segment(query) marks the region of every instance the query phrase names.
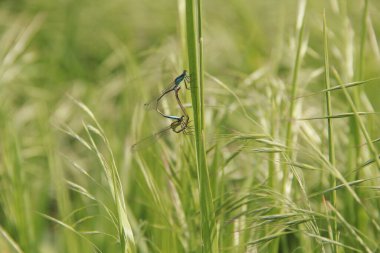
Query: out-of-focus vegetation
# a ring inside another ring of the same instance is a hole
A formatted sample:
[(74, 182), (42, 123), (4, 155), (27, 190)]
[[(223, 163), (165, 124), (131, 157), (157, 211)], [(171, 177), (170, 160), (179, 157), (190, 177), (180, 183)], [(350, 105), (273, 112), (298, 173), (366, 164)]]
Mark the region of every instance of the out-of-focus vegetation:
[[(189, 65), (187, 47), (191, 42), (187, 36), (186, 1), (88, 0), (77, 1), (21, 0), (2, 0), (0, 4), (0, 252), (206, 252), (205, 244), (209, 252), (378, 252), (380, 231), (379, 202), (379, 138), (380, 50), (378, 42), (380, 30), (380, 2), (373, 0), (347, 1), (266, 0), (202, 1), (202, 12), (205, 130), (207, 171), (209, 178), (205, 181), (195, 155), (200, 153), (192, 136), (172, 133), (135, 152), (130, 149), (134, 143), (168, 125), (170, 121), (151, 111), (144, 110), (143, 104), (165, 87)], [(167, 95), (162, 106), (166, 113), (179, 114), (173, 96)], [(213, 203), (203, 203), (199, 191), (208, 188)], [(189, 90), (180, 93), (188, 111), (192, 110)], [(210, 219), (211, 231), (205, 231), (205, 221)]]

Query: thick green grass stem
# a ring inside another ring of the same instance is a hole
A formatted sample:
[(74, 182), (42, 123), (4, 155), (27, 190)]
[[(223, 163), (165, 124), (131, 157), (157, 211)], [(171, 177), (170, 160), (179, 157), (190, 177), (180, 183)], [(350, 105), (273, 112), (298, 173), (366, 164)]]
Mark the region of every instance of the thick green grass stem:
[(203, 93), (203, 76), (204, 76), (202, 60), (203, 56), (201, 26), (202, 26), (201, 5), (201, 0), (186, 0), (186, 15), (187, 43), (189, 64), (189, 68), (191, 79), (191, 92), (194, 121), (197, 169), (199, 193), (202, 243), (202, 252), (218, 252), (216, 240), (214, 240), (215, 228), (214, 208), (209, 176), (206, 159), (205, 146), (204, 108)]

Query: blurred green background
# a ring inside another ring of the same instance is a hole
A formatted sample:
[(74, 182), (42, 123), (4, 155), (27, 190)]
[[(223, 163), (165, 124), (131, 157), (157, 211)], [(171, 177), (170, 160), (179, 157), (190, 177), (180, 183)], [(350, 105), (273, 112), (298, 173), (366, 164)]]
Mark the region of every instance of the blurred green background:
[[(101, 167), (94, 154), (72, 135), (87, 136), (83, 126), (91, 120), (71, 98), (81, 101), (93, 112), (109, 142), (122, 183), (129, 217), (135, 237), (138, 252), (200, 252), (198, 207), (196, 198), (197, 190), (194, 157), (190, 136), (171, 136), (139, 154), (130, 152), (132, 144), (168, 125), (168, 121), (151, 112), (145, 111), (143, 105), (152, 95), (156, 94), (187, 67), (186, 38), (182, 28), (184, 1), (110, 0), (106, 1), (40, 0), (1, 0), (0, 6), (0, 252), (94, 252), (93, 242), (102, 252), (120, 252), (120, 238), (100, 202), (115, 211)], [(215, 197), (217, 203), (224, 194), (239, 194), (260, 185), (276, 192), (282, 190), (268, 185), (268, 162), (279, 159), (255, 144), (244, 142), (242, 147), (230, 142), (234, 134), (256, 134), (266, 129), (278, 143), (284, 143), (284, 122), (289, 122), (290, 85), (297, 43), (296, 25), (299, 1), (291, 0), (253, 1), (249, 0), (221, 1), (203, 1), (204, 68), (207, 73), (219, 79), (235, 92), (248, 112), (261, 126), (254, 125), (247, 118), (233, 95), (207, 75), (205, 81), (206, 133), (211, 171), (216, 179), (215, 188), (223, 185), (224, 193)], [(369, 1), (369, 12), (366, 29), (363, 74), (359, 77), (357, 73), (364, 1), (333, 0), (329, 1), (308, 1), (305, 14), (304, 54), (299, 73), (297, 96), (325, 89), (323, 66), (324, 62), (322, 14), (326, 8), (331, 66), (337, 68), (345, 83), (379, 77), (380, 55), (378, 41), (380, 29), (380, 1)], [(307, 193), (320, 192), (332, 187), (313, 151), (300, 136), (295, 160), (309, 164), (320, 170), (303, 171)], [(362, 200), (375, 199), (368, 209), (370, 214), (364, 229), (360, 227), (351, 200), (346, 203), (344, 199), (353, 197), (345, 190), (337, 207), (356, 229), (369, 231), (365, 243), (374, 253), (379, 232), (368, 220), (378, 220), (376, 193), (365, 194)], [(353, 145), (348, 138), (350, 119), (338, 119), (336, 144), (338, 168), (350, 182), (353, 168), (349, 161), (359, 147)], [(227, 243), (220, 242), (220, 250), (226, 252), (248, 252), (262, 234), (246, 235), (240, 242), (233, 241), (236, 228), (229, 228), (230, 222), (219, 236)], [(311, 249), (320, 252), (320, 243), (299, 236), (289, 237), (278, 244), (261, 252), (293, 252)], [(325, 110), (322, 94), (297, 100), (295, 118), (323, 117)], [(359, 111), (380, 112), (380, 87), (377, 80), (361, 86)], [(326, 154), (326, 126), (323, 120), (300, 123), (295, 132), (303, 130), (322, 153)], [(334, 114), (350, 112), (343, 93), (337, 93), (333, 99)], [(373, 139), (379, 138), (377, 114), (365, 117), (365, 124)], [(341, 243), (362, 249), (360, 243), (350, 241), (351, 234), (342, 228)], [(79, 235), (42, 215), (46, 214), (72, 226)], [(323, 213), (324, 207), (319, 199), (311, 199), (313, 211)], [(98, 201), (92, 201), (79, 194), (78, 186), (82, 186)], [(358, 159), (362, 163), (372, 158), (366, 148)], [(181, 197), (190, 201), (181, 200), (183, 212), (178, 212), (174, 199)], [(178, 172), (178, 179), (190, 181), (181, 186), (171, 184)], [(323, 235), (327, 236), (327, 223), (319, 216)], [(293, 192), (286, 197), (297, 203), (301, 195)], [(279, 163), (273, 162), (276, 168), (278, 184), (282, 177)], [(153, 196), (150, 180), (154, 181), (160, 196)], [(364, 177), (376, 178), (378, 174), (373, 167)], [(79, 172), (75, 164), (87, 171), (94, 180)], [(156, 216), (157, 205), (168, 212)], [(187, 226), (183, 225), (178, 215), (186, 216)], [(72, 131), (71, 136), (63, 131), (68, 126)], [(104, 145), (99, 144), (102, 152), (108, 152)], [(170, 194), (178, 191), (179, 197)], [(229, 218), (235, 217), (234, 209)]]

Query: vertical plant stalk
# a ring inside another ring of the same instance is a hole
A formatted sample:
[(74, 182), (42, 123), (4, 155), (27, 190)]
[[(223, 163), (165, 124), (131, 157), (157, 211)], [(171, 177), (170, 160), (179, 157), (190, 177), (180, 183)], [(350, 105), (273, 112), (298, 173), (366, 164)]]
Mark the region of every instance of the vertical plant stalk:
[[(363, 76), (364, 62), (364, 56), (366, 37), (366, 32), (367, 28), (366, 21), (368, 17), (368, 0), (365, 0), (364, 5), (361, 24), (361, 31), (359, 49), (359, 53), (357, 62), (355, 80), (358, 81), (362, 80)], [(359, 126), (358, 122), (354, 119), (352, 122), (351, 130), (353, 138), (354, 144), (355, 146), (359, 146), (361, 142)], [(361, 106), (360, 97), (361, 91), (360, 86), (353, 88), (353, 99), (354, 103), (360, 111)], [(356, 149), (356, 153), (354, 161), (355, 162), (354, 166), (358, 166), (360, 162), (359, 157), (360, 159), (361, 153), (361, 149)], [(361, 179), (359, 171), (356, 175), (355, 180)]]
[[(296, 101), (295, 99), (297, 91), (297, 86), (298, 74), (300, 66), (301, 60), (301, 52), (303, 36), (304, 28), (304, 15), (307, 3), (306, 0), (300, 0), (299, 11), (297, 23), (298, 36), (296, 54), (294, 66), (292, 74), (291, 87), (291, 95), (288, 119), (288, 124), (287, 124), (285, 140), (286, 141), (286, 145), (289, 149), (288, 154), (288, 158), (292, 159), (293, 133), (292, 135), (293, 127), (293, 121), (294, 109)], [(286, 184), (288, 180), (288, 172), (289, 174), (288, 166), (284, 166), (283, 188), (283, 192), (286, 192)]]
[[(330, 91), (326, 91), (326, 102), (327, 116), (328, 139), (328, 143), (329, 161), (334, 168), (336, 164), (335, 154), (334, 141), (334, 136), (333, 125), (331, 116), (333, 115), (332, 111), (331, 100), (331, 96)], [(323, 26), (324, 48), (324, 57), (325, 79), (326, 89), (328, 90), (331, 88), (330, 81), (329, 63), (328, 44), (327, 26), (325, 9), (323, 15)], [(333, 231), (329, 230), (330, 236), (333, 241), (338, 241), (338, 236), (337, 223), (335, 217), (333, 220)], [(331, 193), (330, 200), (335, 209), (336, 207), (336, 192), (334, 189)], [(336, 186), (336, 177), (332, 174), (330, 181), (333, 188), (337, 187)], [(333, 252), (338, 252), (338, 247), (335, 243), (333, 247)]]
[(186, 0), (178, 0), (178, 24), (180, 37), (181, 45), (182, 62), (180, 63), (184, 65), (184, 70), (189, 68), (185, 66), (188, 62), (186, 34)]
[(199, 49), (198, 47), (199, 53), (199, 69), (200, 73), (199, 78), (200, 83), (199, 88), (199, 94), (201, 103), (200, 104), (200, 111), (202, 120), (201, 122), (201, 126), (203, 130), (205, 128), (204, 123), (204, 85), (203, 62), (203, 45), (202, 24), (202, 7), (201, 0), (197, 0), (197, 7), (198, 13), (197, 18), (198, 16), (198, 37)]
[(357, 72), (357, 76), (358, 80), (362, 80), (363, 76), (364, 62), (365, 46), (367, 33), (367, 29), (368, 9), (368, 0), (365, 0), (364, 6), (362, 19), (361, 22), (361, 30), (360, 43), (358, 64)]
[[(368, 17), (368, 0), (365, 0), (364, 5), (362, 17), (361, 28), (360, 42), (359, 49), (358, 61), (356, 69), (356, 73), (355, 80), (359, 81), (363, 79), (364, 60), (364, 56), (366, 37), (366, 32), (367, 28), (366, 21)], [(354, 141), (354, 145), (358, 146), (361, 142), (360, 133), (358, 123), (355, 119), (352, 123), (352, 130)], [(360, 109), (361, 108), (360, 95), (361, 91), (360, 86), (353, 88), (353, 97), (355, 105)], [(361, 155), (361, 150), (357, 148), (356, 153), (355, 166), (358, 166), (359, 162), (359, 159)], [(360, 179), (360, 175), (358, 172), (354, 180)]]
[(214, 230), (216, 229), (215, 223), (213, 199), (210, 184), (210, 179), (207, 166), (205, 148), (204, 106), (203, 95), (203, 67), (202, 32), (201, 28), (202, 24), (201, 7), (201, 0), (186, 0), (186, 15), (187, 43), (189, 64), (189, 68), (191, 79), (191, 94), (194, 120), (196, 156), (199, 193), (201, 225), (202, 252), (218, 252), (217, 245), (217, 241), (213, 238), (215, 234)]
[[(368, 17), (368, 0), (364, 0), (364, 5), (361, 23), (361, 31), (359, 49), (359, 54), (357, 62), (356, 71), (356, 75), (355, 80), (362, 80), (363, 77), (364, 61), (365, 48), (367, 29), (366, 21)], [(356, 224), (360, 231), (367, 231), (368, 225), (367, 227), (368, 220), (367, 216), (364, 211), (360, 206), (356, 206)], [(358, 146), (362, 143), (362, 138), (360, 134), (361, 124), (356, 117), (352, 122), (350, 131), (352, 135), (353, 141), (353, 145)], [(353, 93), (353, 103), (359, 111), (361, 108), (361, 103), (360, 99), (361, 95), (361, 90), (360, 86), (354, 88)], [(362, 155), (361, 149), (357, 147), (356, 152), (353, 160), (354, 166), (358, 166), (360, 163), (360, 158)], [(361, 178), (360, 169), (355, 175), (354, 180), (358, 180)], [(363, 196), (362, 192), (359, 188), (357, 191), (359, 197)]]

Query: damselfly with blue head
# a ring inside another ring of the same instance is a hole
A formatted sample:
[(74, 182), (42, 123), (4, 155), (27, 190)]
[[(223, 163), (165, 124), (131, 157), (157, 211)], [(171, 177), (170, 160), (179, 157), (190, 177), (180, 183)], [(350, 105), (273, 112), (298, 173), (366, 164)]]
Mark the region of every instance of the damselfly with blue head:
[(181, 117), (175, 116), (167, 115), (160, 111), (158, 107), (159, 105), (160, 100), (167, 94), (173, 91), (178, 92), (180, 88), (182, 81), (185, 85), (186, 89), (191, 89), (187, 86), (190, 81), (190, 77), (185, 69), (182, 74), (175, 78), (173, 82), (165, 89), (161, 92), (159, 96), (152, 98), (149, 103), (145, 103), (145, 107), (148, 111), (153, 109), (157, 111), (158, 113), (164, 117), (175, 120), (177, 120)]

